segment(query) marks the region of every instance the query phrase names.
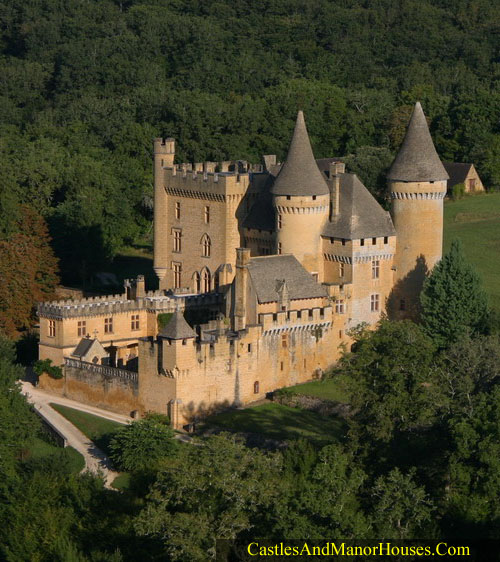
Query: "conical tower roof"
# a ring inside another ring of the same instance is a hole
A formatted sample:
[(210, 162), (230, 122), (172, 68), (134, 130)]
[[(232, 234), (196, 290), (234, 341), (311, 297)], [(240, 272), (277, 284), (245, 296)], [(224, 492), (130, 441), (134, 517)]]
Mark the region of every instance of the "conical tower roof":
[(180, 339), (196, 338), (196, 335), (185, 319), (183, 314), (180, 309), (177, 309), (173, 316), (170, 320), (167, 325), (163, 327), (158, 335), (164, 338), (177, 340)]
[(406, 133), (403, 143), (391, 167), (387, 176), (389, 180), (400, 181), (420, 182), (446, 180), (449, 177), (435, 149), (420, 102), (417, 102), (413, 111)]
[(286, 160), (281, 169), (270, 191), (275, 195), (308, 196), (321, 195), (325, 195), (329, 193), (328, 187), (315, 161), (306, 127), (303, 112), (299, 110), (293, 135)]

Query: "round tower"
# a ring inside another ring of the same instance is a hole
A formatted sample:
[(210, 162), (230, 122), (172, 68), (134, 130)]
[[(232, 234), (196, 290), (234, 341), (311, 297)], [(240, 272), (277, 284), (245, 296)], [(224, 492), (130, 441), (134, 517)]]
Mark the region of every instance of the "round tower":
[(315, 161), (305, 123), (303, 113), (299, 110), (287, 157), (271, 189), (276, 216), (276, 254), (293, 254), (310, 273), (317, 275), (319, 281), (323, 281), (323, 274), (321, 246), (321, 234), (329, 215), (330, 193), (326, 182)]
[(442, 257), (443, 227), (443, 200), (446, 193), (448, 176), (434, 146), (421, 105), (418, 101), (412, 114), (403, 143), (388, 173), (388, 182), (392, 200), (392, 215), (397, 237), (395, 268), (394, 307), (399, 316), (415, 316), (418, 312), (419, 295), (426, 275)]

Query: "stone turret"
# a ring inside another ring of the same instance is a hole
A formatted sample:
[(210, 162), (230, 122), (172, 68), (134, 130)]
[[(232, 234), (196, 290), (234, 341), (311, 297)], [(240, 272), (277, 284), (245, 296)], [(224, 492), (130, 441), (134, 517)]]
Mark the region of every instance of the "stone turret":
[(392, 201), (392, 214), (397, 236), (397, 244), (395, 260), (395, 270), (394, 307), (399, 317), (406, 316), (414, 317), (418, 312), (418, 299), (425, 276), (442, 257), (443, 223), (443, 200), (446, 193), (448, 176), (435, 149), (421, 104), (417, 102), (412, 114), (403, 143), (388, 173), (388, 180)]
[(168, 266), (167, 245), (168, 241), (164, 230), (164, 226), (167, 216), (167, 197), (164, 187), (164, 178), (163, 169), (166, 167), (173, 167), (174, 163), (175, 149), (175, 141), (171, 138), (164, 139), (157, 137), (154, 141), (154, 269), (159, 279), (160, 289), (166, 289), (165, 279)]
[(306, 269), (317, 276), (320, 282), (323, 278), (323, 273), (320, 244), (322, 228), (328, 219), (330, 200), (329, 188), (315, 161), (304, 119), (303, 112), (299, 110), (287, 157), (271, 189), (276, 215), (276, 253), (293, 253)]

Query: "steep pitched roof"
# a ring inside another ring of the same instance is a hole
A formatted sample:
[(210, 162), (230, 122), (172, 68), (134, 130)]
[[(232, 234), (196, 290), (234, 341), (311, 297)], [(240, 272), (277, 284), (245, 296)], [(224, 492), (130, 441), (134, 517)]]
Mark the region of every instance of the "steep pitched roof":
[(355, 239), (384, 236), (390, 236), (396, 233), (389, 213), (384, 210), (361, 182), (355, 174), (340, 174), (339, 213), (333, 216), (331, 221), (326, 224), (322, 236), (350, 239)]
[(299, 110), (296, 122), (286, 161), (282, 166), (270, 191), (276, 195), (308, 196), (319, 195), (327, 195), (329, 192), (326, 182), (315, 161), (306, 127), (303, 112)]
[(177, 340), (178, 339), (196, 338), (196, 335), (185, 319), (183, 313), (178, 308), (166, 326), (165, 325), (158, 335), (164, 338)]
[(435, 149), (420, 102), (417, 102), (413, 111), (406, 133), (403, 143), (387, 175), (388, 179), (396, 181), (431, 181), (444, 180), (448, 179), (448, 175)]
[(88, 355), (92, 348), (94, 348), (94, 353), (98, 353), (105, 354), (106, 351), (99, 340), (92, 338), (85, 337), (81, 339), (74, 351), (72, 352), (71, 356), (81, 359)]
[(256, 257), (250, 259), (248, 266), (249, 276), (259, 303), (279, 301), (279, 291), (285, 281), (289, 294), (290, 300), (324, 297), (328, 294), (323, 286), (317, 283), (310, 273), (306, 271), (294, 255), (284, 255)]
[(444, 167), (449, 176), (448, 189), (459, 183), (464, 183), (470, 170), (472, 166), (472, 163), (443, 162)]

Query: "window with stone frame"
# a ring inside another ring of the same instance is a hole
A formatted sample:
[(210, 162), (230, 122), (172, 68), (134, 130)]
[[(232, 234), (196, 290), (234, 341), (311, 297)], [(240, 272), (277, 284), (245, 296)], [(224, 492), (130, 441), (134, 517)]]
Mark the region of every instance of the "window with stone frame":
[(339, 265), (339, 277), (344, 277), (345, 273), (345, 264), (342, 262), (340, 262)]
[(210, 207), (208, 206), (204, 206), (204, 220), (205, 224), (209, 224), (210, 220)]
[(111, 317), (109, 317), (104, 319), (104, 333), (106, 334), (113, 333), (113, 318)]
[(176, 203), (175, 201), (175, 217), (176, 219), (180, 219), (181, 215), (181, 204), (178, 200)]
[(78, 321), (77, 324), (77, 333), (78, 337), (83, 337), (86, 335), (87, 331), (86, 325), (86, 321)]
[(134, 314), (132, 315), (131, 316), (131, 330), (134, 331), (139, 330), (140, 328), (139, 314)]
[(202, 238), (201, 245), (202, 243), (202, 257), (210, 257), (211, 253), (211, 240), (207, 233)]
[(181, 229), (172, 229), (173, 239), (173, 252), (180, 253), (181, 251), (181, 241), (182, 233)]
[(172, 262), (172, 266), (174, 281), (174, 288), (180, 288), (181, 286), (181, 276), (182, 268), (181, 263), (177, 262)]
[(372, 260), (372, 277), (373, 279), (377, 279), (379, 278), (380, 268), (380, 261), (378, 260)]
[(56, 333), (56, 325), (55, 320), (49, 320), (48, 323), (48, 336), (51, 337), (55, 337)]
[(378, 312), (379, 310), (379, 299), (380, 295), (378, 294), (372, 294), (371, 297), (371, 312)]
[(345, 312), (345, 304), (343, 299), (337, 299), (335, 303), (335, 310), (336, 314), (344, 314)]

